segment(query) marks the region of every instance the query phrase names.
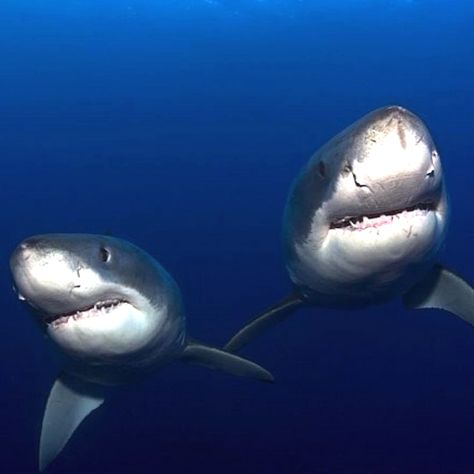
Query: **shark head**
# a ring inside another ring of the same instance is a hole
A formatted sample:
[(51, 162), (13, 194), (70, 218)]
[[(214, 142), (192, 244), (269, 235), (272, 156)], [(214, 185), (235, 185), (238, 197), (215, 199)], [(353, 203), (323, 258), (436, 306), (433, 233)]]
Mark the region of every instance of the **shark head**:
[(75, 359), (92, 365), (115, 364), (145, 366), (178, 347), (184, 339), (184, 319), (180, 293), (171, 276), (150, 256), (142, 250), (126, 241), (106, 236), (85, 234), (50, 234), (31, 237), (20, 243), (11, 256), (10, 266), (18, 297), (34, 309), (52, 340), (56, 342), (64, 352)]
[(284, 234), (288, 269), (293, 282), (324, 301), (336, 299), (352, 304), (356, 300), (363, 302), (387, 297), (410, 286), (433, 261), (445, 234), (448, 208), (439, 155), (428, 129), (418, 117), (402, 107), (392, 106), (373, 111), (333, 138), (316, 153), (295, 182), (286, 207)]

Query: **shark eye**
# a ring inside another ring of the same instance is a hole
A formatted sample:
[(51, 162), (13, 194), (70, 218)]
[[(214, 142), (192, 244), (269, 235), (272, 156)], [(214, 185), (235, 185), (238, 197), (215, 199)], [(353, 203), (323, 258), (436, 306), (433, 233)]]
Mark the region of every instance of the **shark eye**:
[(322, 161), (320, 161), (318, 165), (318, 169), (319, 175), (323, 178), (327, 177), (326, 176), (326, 167), (324, 162)]
[(110, 251), (104, 247), (101, 247), (100, 250), (100, 259), (105, 263), (107, 263), (110, 259)]

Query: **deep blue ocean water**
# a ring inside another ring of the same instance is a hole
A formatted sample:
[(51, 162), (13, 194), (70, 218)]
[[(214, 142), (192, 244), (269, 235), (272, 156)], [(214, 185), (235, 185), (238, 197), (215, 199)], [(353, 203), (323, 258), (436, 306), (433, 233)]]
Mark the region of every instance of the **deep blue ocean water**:
[[(290, 287), (280, 250), (281, 215), (290, 183), (311, 154), (327, 140), (369, 110), (398, 103), (417, 113), (429, 126), (441, 154), (452, 205), (451, 225), (441, 260), (473, 283), (474, 275), (472, 204), (474, 200), (473, 134), (474, 118), (474, 5), (466, 0), (450, 3), (439, 0), (244, 1), (166, 0), (2, 0), (0, 7), (0, 48), (1, 264), (0, 295), (2, 306), (0, 429), (0, 472), (35, 473), (42, 411), (52, 382), (61, 367), (61, 360), (12, 293), (8, 265), (9, 254), (23, 237), (44, 232), (104, 232), (131, 240), (154, 255), (177, 280), (186, 300), (189, 333), (219, 346), (253, 314), (287, 293)], [(396, 302), (360, 311), (305, 309), (254, 342), (243, 353), (273, 371), (277, 382), (271, 386), (177, 363), (141, 383), (117, 390), (104, 406), (84, 422), (49, 473), (383, 473), (474, 473), (474, 328), (441, 311), (408, 311)]]

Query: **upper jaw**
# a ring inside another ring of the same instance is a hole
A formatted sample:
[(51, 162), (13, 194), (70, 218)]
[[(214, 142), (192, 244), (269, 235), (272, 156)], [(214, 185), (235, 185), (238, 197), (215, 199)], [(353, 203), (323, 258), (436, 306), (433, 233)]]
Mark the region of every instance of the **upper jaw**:
[(14, 290), (18, 296), (19, 300), (25, 303), (45, 325), (51, 325), (60, 322), (65, 322), (71, 318), (77, 320), (86, 315), (99, 315), (117, 306), (122, 303), (131, 304), (129, 298), (116, 293), (89, 298), (82, 301), (65, 301), (64, 299), (56, 298), (39, 302), (38, 299), (30, 296), (25, 297), (15, 284), (13, 286)]
[(93, 304), (86, 305), (74, 310), (55, 314), (47, 314), (42, 318), (44, 323), (53, 325), (68, 321), (71, 318), (75, 320), (81, 319), (82, 317), (105, 314), (105, 313), (121, 304), (130, 304), (127, 300), (119, 298), (115, 298), (111, 299), (106, 299), (100, 300)]
[(329, 229), (345, 228), (365, 220), (377, 219), (383, 216), (389, 217), (400, 216), (404, 213), (421, 212), (433, 212), (442, 209), (445, 198), (444, 188), (441, 182), (429, 187), (423, 187), (413, 182), (410, 186), (384, 187), (381, 192), (369, 192), (362, 194), (345, 193), (327, 203), (325, 213)]
[[(352, 215), (348, 215), (339, 218), (331, 219), (329, 223), (329, 229), (348, 228), (355, 228), (360, 227), (360, 224), (364, 223), (368, 223), (372, 220), (379, 219), (385, 217), (389, 218), (393, 216), (401, 215), (404, 213), (408, 213), (416, 211), (427, 212), (436, 211), (437, 205), (434, 201), (427, 200), (407, 207), (375, 212), (368, 211), (364, 214)], [(367, 225), (368, 228), (371, 225)]]

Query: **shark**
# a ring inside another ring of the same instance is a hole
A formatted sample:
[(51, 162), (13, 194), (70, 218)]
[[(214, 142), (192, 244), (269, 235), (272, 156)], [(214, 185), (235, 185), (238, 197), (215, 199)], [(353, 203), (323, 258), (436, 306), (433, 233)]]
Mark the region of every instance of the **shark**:
[(192, 340), (187, 334), (183, 299), (177, 284), (168, 272), (151, 256), (140, 248), (125, 240), (109, 236), (90, 234), (44, 234), (30, 237), (22, 241), (13, 252), (10, 259), (10, 267), (15, 290), (19, 298), (33, 310), (36, 319), (49, 337), (66, 356), (67, 365), (52, 386), (46, 405), (42, 423), (39, 450), (39, 468), (42, 472), (59, 454), (82, 421), (94, 410), (102, 405), (107, 395), (106, 387), (132, 382), (176, 360), (192, 362), (231, 374), (267, 382), (273, 381), (272, 375), (260, 366), (248, 360), (214, 347)]
[(295, 179), (288, 196), (283, 219), (283, 253), (292, 288), (289, 294), (255, 316), (228, 341), (224, 349), (231, 352), (237, 352), (257, 337), (304, 306), (353, 309), (386, 302), (400, 297), (406, 307), (412, 309), (437, 308), (454, 314), (474, 326), (474, 290), (463, 278), (437, 261), (439, 252), (444, 243), (449, 219), (449, 202), (439, 153), (427, 127), (419, 117), (405, 108), (394, 105), (374, 110), (347, 127), (316, 151)]

